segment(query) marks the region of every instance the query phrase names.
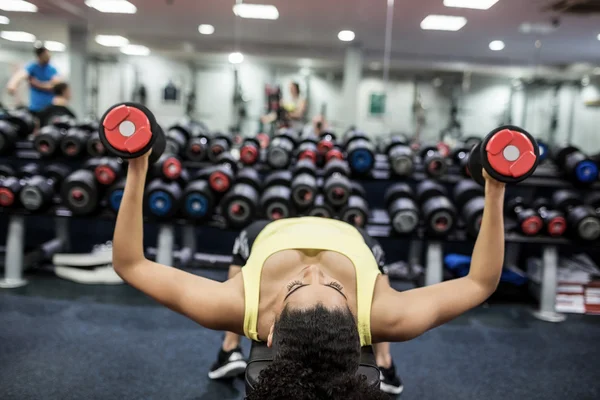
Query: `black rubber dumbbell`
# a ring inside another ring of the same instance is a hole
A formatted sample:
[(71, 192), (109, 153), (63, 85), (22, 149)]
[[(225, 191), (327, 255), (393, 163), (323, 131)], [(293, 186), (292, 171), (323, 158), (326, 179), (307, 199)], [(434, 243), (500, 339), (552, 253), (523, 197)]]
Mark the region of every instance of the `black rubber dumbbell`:
[(361, 132), (354, 130), (350, 130), (344, 136), (344, 147), (347, 157), (348, 163), (352, 172), (361, 175), (367, 174), (373, 169), (375, 162), (375, 147), (367, 135)]
[(306, 213), (307, 216), (310, 216), (326, 218), (333, 218), (335, 212), (331, 206), (326, 202), (323, 194), (318, 194), (315, 198), (315, 200), (312, 206)]
[(320, 155), (324, 157), (330, 151), (337, 145), (337, 137), (335, 133), (328, 131), (324, 131), (326, 132), (321, 133), (318, 140), (317, 149)]
[(144, 197), (144, 204), (146, 212), (150, 215), (162, 219), (167, 219), (175, 216), (179, 208), (181, 198), (183, 192), (179, 183), (173, 181), (169, 182), (159, 179), (153, 179), (147, 186)]
[(446, 158), (442, 155), (437, 146), (424, 146), (420, 151), (420, 155), (425, 171), (427, 175), (434, 178), (438, 178), (446, 175), (447, 171), (447, 165)]
[(106, 155), (106, 150), (101, 140), (98, 132), (91, 132), (87, 140), (86, 145), (86, 149), (89, 156), (94, 157), (100, 157)]
[(89, 138), (89, 133), (85, 131), (78, 128), (72, 128), (67, 131), (65, 135), (60, 142), (60, 146), (62, 153), (66, 156), (70, 158), (75, 158), (80, 157), (84, 155), (87, 149), (87, 142)]
[(545, 233), (552, 237), (559, 237), (565, 234), (567, 227), (567, 222), (564, 214), (560, 211), (553, 209), (550, 200), (545, 198), (539, 198), (534, 201), (533, 206), (534, 210), (536, 210), (544, 223), (545, 227)]
[(185, 158), (190, 161), (198, 162), (206, 160), (208, 156), (208, 147), (210, 140), (209, 136), (206, 134), (200, 134), (199, 136), (191, 138), (187, 143), (185, 151)]
[(13, 150), (19, 138), (18, 131), (17, 127), (7, 121), (0, 120), (0, 154), (6, 154)]
[(243, 168), (237, 173), (234, 186), (221, 200), (221, 207), (223, 215), (231, 227), (240, 228), (247, 226), (255, 218), (258, 213), (260, 202), (260, 194), (261, 180), (257, 170), (250, 168)]
[(352, 188), (351, 183), (348, 177), (350, 173), (350, 169), (347, 163), (344, 161), (333, 159), (324, 167), (324, 175), (323, 192), (326, 200), (332, 207), (337, 208), (341, 207), (346, 204), (351, 193)]
[(553, 158), (556, 164), (562, 169), (569, 179), (578, 184), (591, 184), (598, 180), (599, 170), (598, 165), (578, 148), (574, 146), (563, 146), (559, 147), (556, 147), (553, 152)]
[(216, 200), (213, 192), (208, 182), (205, 178), (199, 178), (191, 181), (187, 184), (183, 192), (180, 208), (184, 216), (185, 216), (199, 222), (208, 220), (213, 215), (216, 204)]
[(289, 131), (283, 131), (271, 140), (267, 152), (266, 160), (269, 166), (274, 169), (285, 169), (290, 166), (296, 144), (296, 137)]
[(358, 228), (364, 228), (368, 222), (369, 216), (369, 207), (366, 198), (366, 193), (361, 185), (356, 181), (351, 182), (352, 190), (347, 202), (342, 208), (339, 213), (340, 220), (348, 223)]
[(539, 158), (540, 162), (542, 162), (549, 158), (550, 154), (550, 149), (547, 143), (541, 140), (537, 139), (536, 139), (539, 149)]
[(448, 199), (446, 189), (441, 185), (433, 181), (425, 180), (420, 183), (416, 189), (416, 195), (418, 203), (421, 207), (421, 214), (428, 234), (435, 236), (442, 236), (446, 235), (452, 230), (455, 225), (456, 219), (456, 210), (452, 202)]
[(261, 146), (259, 140), (253, 137), (245, 137), (240, 150), (240, 160), (244, 165), (249, 166), (255, 165), (259, 160)]
[(73, 214), (79, 216), (90, 214), (97, 210), (100, 196), (100, 189), (93, 172), (87, 169), (81, 169), (73, 172), (65, 178), (61, 185), (61, 201)]
[(49, 158), (57, 155), (61, 146), (61, 142), (66, 134), (66, 130), (57, 126), (51, 125), (47, 125), (40, 130), (33, 140), (34, 149), (43, 157)]
[(407, 143), (406, 138), (399, 136), (394, 136), (384, 141), (382, 148), (382, 152), (387, 155), (390, 168), (390, 170), (395, 176), (406, 177), (412, 174), (414, 166), (414, 152)]
[(454, 186), (453, 195), (454, 202), (458, 209), (461, 217), (465, 225), (465, 229), (468, 235), (473, 238), (477, 237), (480, 229), (485, 205), (484, 192), (483, 188), (478, 184), (471, 180), (461, 180)]
[(36, 212), (46, 210), (52, 203), (54, 194), (58, 192), (59, 184), (69, 175), (69, 170), (66, 166), (58, 164), (54, 164), (44, 167), (43, 171), (38, 172), (37, 167), (31, 171), (36, 170), (33, 174), (29, 173), (26, 166), (23, 168), (24, 176), (30, 175), (24, 184), (19, 194), (20, 202), (27, 210)]
[(18, 109), (11, 111), (5, 112), (0, 114), (0, 120), (6, 121), (14, 127), (16, 131), (17, 135), (19, 139), (25, 139), (31, 134), (32, 134), (35, 128), (35, 121), (33, 117), (30, 112), (24, 109)]
[(296, 151), (296, 156), (298, 161), (303, 160), (307, 160), (311, 162), (316, 165), (318, 161), (318, 152), (317, 145), (318, 141), (316, 137), (312, 136), (304, 138), (300, 141)]
[(186, 172), (179, 157), (172, 153), (163, 153), (159, 159), (153, 164), (149, 172), (152, 177), (159, 178), (168, 181), (179, 181), (182, 177), (185, 181)]
[(263, 192), (260, 199), (260, 205), (266, 217), (271, 220), (275, 220), (290, 217), (295, 213), (291, 201), (291, 191), (290, 187), (292, 179), (292, 174), (288, 171), (276, 171), (269, 174), (265, 179)]
[(495, 180), (506, 183), (517, 183), (522, 181), (533, 174), (539, 162), (539, 148), (534, 138), (525, 130), (515, 126), (506, 125), (498, 128), (489, 133), (480, 144), (473, 147), (469, 155), (468, 169), (472, 179), (481, 185), (486, 185), (482, 174), (484, 169)]
[(555, 208), (561, 211), (566, 215), (568, 231), (572, 237), (587, 241), (593, 241), (600, 238), (600, 219), (593, 208), (587, 205), (584, 205), (582, 200), (578, 193), (570, 190), (562, 190), (553, 193), (552, 199), (552, 203)]
[(103, 157), (101, 158), (96, 158), (89, 160), (84, 164), (84, 168), (93, 171), (97, 182), (103, 186), (109, 186), (114, 184), (124, 173), (124, 169), (123, 162), (119, 159), (115, 158)]
[(193, 137), (199, 136), (201, 133), (200, 128), (192, 122), (194, 121), (187, 120), (181, 121), (169, 127), (165, 133), (165, 138), (166, 142), (165, 149), (165, 153), (181, 156), (185, 156), (188, 141)]
[(16, 172), (13, 168), (6, 164), (2, 164), (4, 165), (0, 165), (0, 207), (6, 208), (15, 206), (18, 198), (19, 193), (21, 189), (21, 183), (19, 179), (16, 175)]
[(415, 202), (414, 193), (410, 186), (404, 183), (398, 183), (389, 187), (386, 191), (384, 199), (389, 215), (392, 228), (396, 233), (403, 235), (413, 233), (418, 227), (420, 219), (420, 212), (418, 207)]
[(217, 165), (202, 169), (199, 173), (198, 177), (207, 179), (211, 188), (215, 193), (219, 193), (221, 194), (227, 192), (230, 188), (234, 181), (235, 175), (237, 171), (237, 163), (233, 156), (229, 153), (222, 153), (217, 161)]
[(230, 136), (220, 132), (216, 132), (212, 137), (209, 142), (207, 154), (208, 158), (211, 162), (218, 162), (221, 155), (230, 151), (232, 143), (232, 140)]
[(125, 178), (122, 178), (109, 188), (106, 193), (107, 205), (109, 209), (116, 213), (118, 212), (123, 197), (126, 180)]
[(465, 145), (459, 145), (452, 150), (450, 154), (452, 161), (460, 170), (462, 176), (470, 178), (471, 177), (468, 165), (469, 163), (469, 156), (471, 149)]
[(595, 209), (598, 216), (599, 215), (600, 217), (600, 191), (595, 191), (597, 192), (592, 192), (587, 194), (584, 199), (584, 204), (588, 205)]
[(126, 159), (138, 158), (152, 150), (149, 160), (150, 165), (158, 160), (165, 150), (166, 142), (162, 128), (158, 124), (154, 116), (144, 105), (127, 102), (117, 104), (109, 108), (100, 120), (99, 135), (101, 141), (108, 153)]
[(68, 114), (63, 114), (61, 115), (57, 115), (53, 116), (49, 119), (48, 124), (54, 126), (58, 128), (66, 131), (76, 126), (76, 120)]
[(297, 162), (294, 167), (294, 176), (291, 183), (291, 196), (293, 204), (300, 210), (305, 210), (313, 205), (318, 189), (316, 174), (316, 167), (311, 159), (302, 159)]
[(528, 205), (522, 197), (518, 196), (507, 200), (505, 207), (507, 214), (516, 218), (518, 222), (518, 230), (522, 233), (528, 236), (533, 236), (539, 233), (543, 227), (543, 221), (536, 211)]

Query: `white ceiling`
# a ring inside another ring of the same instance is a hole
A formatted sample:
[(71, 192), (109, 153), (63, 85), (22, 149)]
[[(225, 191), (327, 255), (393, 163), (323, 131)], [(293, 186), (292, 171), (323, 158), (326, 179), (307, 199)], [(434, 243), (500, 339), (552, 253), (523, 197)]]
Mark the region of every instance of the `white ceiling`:
[[(279, 57), (284, 56), (341, 61), (347, 44), (337, 40), (337, 33), (344, 28), (356, 31), (356, 43), (364, 47), (366, 62), (380, 60), (383, 55), (387, 0), (255, 0), (251, 2), (274, 4), (279, 9), (280, 17), (277, 21), (235, 19), (232, 9), (235, 0), (129, 0), (138, 7), (138, 14), (132, 15), (102, 14), (83, 5), (83, 0), (28, 0), (38, 5), (40, 11), (38, 15), (6, 13), (12, 20), (10, 27), (16, 30), (40, 17), (86, 26), (94, 33), (119, 34), (126, 36), (133, 42), (147, 45), (157, 50), (169, 50), (176, 52), (199, 53), (230, 52), (237, 44), (244, 53)], [(540, 11), (553, 1), (545, 0), (501, 0), (488, 11), (449, 8), (443, 7), (443, 0), (395, 0), (392, 57), (397, 63), (458, 63), (498, 65), (529, 66), (539, 63), (546, 65), (561, 65), (579, 62), (600, 63), (600, 41), (596, 39), (600, 31), (600, 15), (580, 16), (560, 16), (560, 25), (556, 31), (543, 37), (519, 33), (519, 25), (524, 22), (549, 22), (556, 14)], [(429, 14), (461, 15), (469, 19), (467, 24), (460, 32), (438, 32), (420, 30), (420, 21)], [(215, 25), (215, 35), (201, 36), (196, 29), (201, 22)], [(488, 47), (489, 42), (498, 39), (506, 41), (506, 50), (493, 53)], [(533, 43), (538, 39), (543, 40), (539, 55)]]

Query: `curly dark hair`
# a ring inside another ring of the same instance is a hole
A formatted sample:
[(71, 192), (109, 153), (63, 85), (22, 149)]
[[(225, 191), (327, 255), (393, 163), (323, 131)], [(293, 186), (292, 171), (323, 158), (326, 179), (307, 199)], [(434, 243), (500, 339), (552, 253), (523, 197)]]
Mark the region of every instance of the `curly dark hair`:
[(349, 309), (339, 309), (329, 310), (320, 304), (310, 309), (292, 310), (286, 307), (274, 325), (273, 346), (276, 354), (273, 362), (261, 372), (258, 383), (252, 392), (247, 395), (246, 400), (278, 400), (282, 399), (305, 400), (337, 399), (352, 400), (385, 400), (389, 399), (383, 392), (368, 385), (365, 376), (356, 374), (360, 360), (360, 341), (355, 319)]

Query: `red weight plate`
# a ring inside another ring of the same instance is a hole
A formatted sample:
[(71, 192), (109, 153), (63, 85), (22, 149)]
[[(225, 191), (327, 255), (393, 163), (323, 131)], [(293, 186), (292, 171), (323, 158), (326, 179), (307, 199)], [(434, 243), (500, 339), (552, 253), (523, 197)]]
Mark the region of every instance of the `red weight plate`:
[(251, 146), (246, 146), (241, 149), (240, 153), (242, 161), (249, 164), (254, 163), (256, 160), (258, 155), (258, 151), (255, 147)]
[(532, 216), (530, 217), (525, 219), (521, 224), (521, 228), (524, 233), (528, 235), (534, 235), (538, 233), (541, 229), (542, 227), (542, 221), (540, 217), (536, 216)]
[(174, 157), (168, 157), (164, 162), (162, 168), (163, 173), (166, 178), (173, 180), (179, 178), (182, 170), (182, 166), (180, 161)]
[[(488, 142), (486, 146), (487, 160), (494, 171), (501, 175), (517, 178), (526, 174), (534, 167), (536, 160), (533, 144), (527, 136), (520, 132), (505, 129), (496, 133)], [(507, 158), (505, 153), (510, 150), (510, 146), (514, 147), (513, 151), (517, 152), (515, 160)]]
[(14, 194), (8, 189), (4, 188), (0, 188), (0, 206), (4, 207), (8, 207), (12, 205), (14, 202)]
[[(105, 136), (108, 142), (112, 146), (117, 150), (131, 153), (135, 153), (143, 148), (150, 142), (152, 135), (150, 128), (150, 123), (148, 118), (144, 112), (134, 107), (122, 105), (111, 110), (103, 121), (103, 125), (105, 129)], [(121, 129), (124, 122), (130, 122), (133, 126), (134, 133), (128, 136), (121, 133)]]
[(218, 170), (210, 175), (209, 181), (210, 185), (215, 191), (220, 192), (224, 192), (228, 190), (230, 185), (228, 176)]
[(108, 185), (112, 184), (115, 180), (116, 179), (116, 175), (114, 171), (110, 168), (106, 166), (100, 166), (96, 167), (94, 172), (97, 180), (98, 180), (98, 182), (104, 185)]
[(548, 224), (548, 234), (551, 236), (562, 236), (566, 230), (567, 226), (567, 224), (565, 218), (561, 217), (556, 217), (551, 220)]
[(299, 160), (307, 159), (314, 163), (316, 163), (316, 155), (314, 152), (308, 151), (303, 151), (298, 157)]

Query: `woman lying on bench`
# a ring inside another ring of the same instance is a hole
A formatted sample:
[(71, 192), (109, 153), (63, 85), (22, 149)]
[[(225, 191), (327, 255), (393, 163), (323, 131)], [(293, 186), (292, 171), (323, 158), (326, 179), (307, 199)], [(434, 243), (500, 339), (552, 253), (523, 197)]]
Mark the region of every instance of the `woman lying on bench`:
[(485, 209), (480, 232), (473, 252), (471, 268), (468, 276), (434, 285), (402, 292), (395, 291), (380, 272), (377, 261), (365, 238), (357, 229), (343, 222), (312, 217), (294, 218), (276, 221), (264, 226), (248, 251), (249, 255), (240, 273), (225, 282), (214, 281), (147, 260), (143, 251), (143, 200), (148, 161), (148, 155), (129, 161), (127, 181), (116, 223), (113, 244), (113, 264), (116, 271), (125, 281), (172, 309), (187, 316), (206, 328), (243, 334), (253, 340), (266, 342), (275, 352), (275, 359), (261, 374), (258, 384), (249, 395), (248, 399), (383, 399), (384, 394), (368, 386), (363, 377), (356, 374), (362, 347), (377, 343), (409, 340), (456, 317), (486, 300), (496, 289), (502, 269), (504, 254), (504, 230), (503, 217), (504, 185), (486, 175)]

